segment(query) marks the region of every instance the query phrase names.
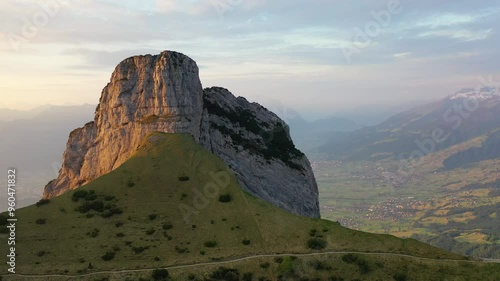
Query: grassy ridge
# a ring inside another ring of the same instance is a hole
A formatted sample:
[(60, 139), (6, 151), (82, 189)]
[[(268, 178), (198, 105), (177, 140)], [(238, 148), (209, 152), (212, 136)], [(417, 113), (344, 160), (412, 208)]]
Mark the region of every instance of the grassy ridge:
[[(116, 170), (74, 191), (68, 192), (44, 204), (34, 205), (17, 211), (17, 251), (18, 257), (17, 272), (24, 274), (68, 274), (75, 275), (108, 270), (139, 269), (166, 267), (175, 265), (211, 262), (258, 254), (295, 254), (325, 251), (345, 251), (395, 253), (437, 259), (465, 260), (464, 257), (409, 239), (401, 239), (387, 235), (376, 235), (348, 229), (330, 221), (300, 217), (286, 212), (262, 201), (242, 191), (232, 173), (221, 160), (195, 143), (191, 136), (155, 133), (149, 136), (134, 156)], [(378, 258), (366, 257), (371, 269), (365, 276), (392, 276), (396, 270), (410, 271), (411, 267), (404, 268), (405, 258), (385, 256), (379, 258), (387, 261), (387, 265), (380, 267), (375, 264)], [(337, 266), (335, 258), (325, 260), (331, 268), (321, 273), (302, 272), (298, 263), (308, 259), (299, 258), (289, 264), (295, 274), (327, 276), (336, 273), (355, 277), (354, 269), (361, 266), (343, 262)], [(269, 273), (261, 272), (264, 268), (252, 261), (233, 264), (235, 268), (275, 278), (278, 265), (269, 264)], [(425, 267), (431, 273), (443, 267), (444, 273), (438, 276), (446, 276), (446, 272), (452, 272), (461, 264), (454, 262), (429, 261)], [(485, 277), (500, 271), (498, 266), (490, 265), (481, 269), (473, 265), (471, 270), (462, 269), (463, 274), (473, 276), (480, 270)], [(207, 266), (194, 269), (171, 271), (177, 276), (183, 276), (193, 271), (208, 277)], [(6, 273), (7, 265), (1, 264), (0, 271)], [(7, 247), (2, 247), (0, 255), (5, 256)]]

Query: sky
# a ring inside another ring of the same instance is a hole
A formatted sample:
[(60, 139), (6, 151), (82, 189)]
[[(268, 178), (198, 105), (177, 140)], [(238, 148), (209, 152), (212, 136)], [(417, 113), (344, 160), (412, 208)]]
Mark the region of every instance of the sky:
[(198, 62), (203, 87), (221, 86), (229, 89), (234, 94), (265, 105), (278, 104), (308, 116), (326, 116), (361, 110), (378, 109), (439, 99), (466, 87), (500, 86), (499, 48), (500, 44), (500, 1), (418, 0), (360, 0), (356, 1), (324, 0), (124, 0), (8, 0), (0, 2), (0, 107), (25, 110), (46, 104), (62, 105), (97, 104), (103, 87), (108, 83), (113, 69), (121, 60), (134, 55), (159, 53), (164, 50), (173, 50), (186, 54)]

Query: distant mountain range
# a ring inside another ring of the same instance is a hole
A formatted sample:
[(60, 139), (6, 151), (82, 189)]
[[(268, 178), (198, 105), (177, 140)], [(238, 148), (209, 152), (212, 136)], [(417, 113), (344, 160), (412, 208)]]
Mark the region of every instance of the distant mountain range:
[(330, 117), (313, 121), (311, 122), (306, 120), (297, 114), (296, 116), (287, 120), (290, 128), (290, 133), (297, 147), (305, 151), (310, 151), (314, 148), (325, 144), (325, 141), (334, 138), (343, 137), (355, 130), (362, 128), (363, 126), (349, 119), (338, 117)]
[(13, 121), (23, 119), (30, 119), (36, 116), (37, 115), (42, 114), (45, 112), (49, 111), (54, 108), (68, 107), (70, 106), (61, 106), (47, 105), (43, 105), (29, 110), (18, 110), (7, 108), (0, 108), (0, 123)]
[(49, 169), (52, 161), (62, 161), (62, 154), (69, 132), (75, 125), (91, 119), (95, 109), (95, 105), (83, 105), (81, 106), (46, 106), (44, 110), (36, 113), (28, 111), (26, 117), (18, 116), (19, 119), (0, 123), (0, 131), (3, 145), (0, 148), (0, 152), (2, 156), (0, 163), (1, 166), (16, 166), (26, 170), (23, 172), (35, 172), (41, 168), (48, 165)]
[[(19, 183), (18, 202), (21, 206), (29, 205), (39, 200), (42, 194), (43, 188), (48, 181), (55, 176), (62, 162), (62, 155), (69, 133), (73, 128), (91, 120), (96, 106), (87, 104), (79, 106), (55, 106), (47, 105), (28, 111), (0, 110), (0, 112), (12, 112), (7, 118), (2, 115), (0, 119), (0, 132), (2, 136), (0, 148), (0, 169), (5, 170), (9, 167), (18, 168)], [(0, 202), (0, 210), (6, 209), (6, 202)], [(3, 177), (0, 182), (5, 181)]]
[(436, 102), (420, 106), (393, 116), (378, 125), (364, 128), (355, 131), (342, 138), (333, 138), (318, 149), (322, 152), (329, 153), (336, 159), (357, 160), (379, 160), (389, 158), (407, 158), (411, 156), (421, 156), (441, 150), (485, 134), (491, 133), (500, 127), (500, 97), (496, 93), (496, 89), (490, 88), (484, 88), (479, 90), (465, 89)]

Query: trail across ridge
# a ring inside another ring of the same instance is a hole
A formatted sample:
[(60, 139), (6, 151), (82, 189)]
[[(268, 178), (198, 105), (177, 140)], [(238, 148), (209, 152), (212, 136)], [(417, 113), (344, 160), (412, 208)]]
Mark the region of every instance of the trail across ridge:
[[(161, 268), (164, 269), (180, 269), (204, 266), (208, 266), (228, 264), (248, 260), (267, 257), (275, 257), (294, 256), (298, 257), (317, 256), (339, 254), (354, 254), (371, 255), (392, 256), (410, 258), (420, 260), (428, 260), (444, 262), (456, 262), (479, 263), (489, 262), (490, 263), (500, 263), (500, 260), (488, 260), (486, 261), (470, 260), (438, 259), (419, 257), (409, 255), (392, 253), (357, 252), (347, 251), (330, 251), (328, 252), (301, 254), (293, 253), (271, 254), (252, 255), (228, 260), (180, 265), (174, 265)], [(103, 271), (77, 275), (63, 275), (59, 274), (49, 275), (29, 275), (17, 274), (3, 275), (4, 277), (13, 276), (27, 278), (31, 278), (62, 277), (70, 279), (105, 274), (111, 274), (128, 273), (152, 271), (159, 268), (152, 268), (148, 269), (121, 270), (115, 271)]]

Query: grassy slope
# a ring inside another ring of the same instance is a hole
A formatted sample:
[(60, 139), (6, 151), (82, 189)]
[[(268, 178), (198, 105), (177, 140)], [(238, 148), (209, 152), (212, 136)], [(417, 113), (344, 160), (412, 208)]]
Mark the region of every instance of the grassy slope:
[[(124, 212), (108, 218), (102, 218), (99, 212), (89, 211), (93, 218), (74, 210), (86, 200), (72, 201), (74, 191), (66, 193), (43, 206), (31, 206), (17, 211), (17, 251), (18, 257), (17, 272), (24, 274), (78, 274), (106, 270), (154, 268), (174, 265), (215, 261), (256, 254), (283, 253), (307, 253), (314, 252), (306, 247), (312, 228), (329, 243), (323, 251), (385, 252), (399, 253), (422, 257), (460, 260), (464, 258), (410, 239), (403, 240), (387, 235), (377, 235), (351, 230), (329, 221), (305, 218), (293, 215), (260, 200), (242, 191), (235, 178), (221, 160), (195, 143), (189, 135), (154, 134), (146, 140), (135, 156), (114, 171), (77, 190), (94, 190), (97, 198), (88, 202), (102, 201), (106, 204), (113, 204)], [(471, 268), (457, 262), (421, 261), (416, 263), (401, 257), (379, 256), (366, 256), (366, 261), (370, 263), (373, 270), (362, 280), (388, 280), (396, 271), (405, 271), (412, 276), (407, 280), (428, 280), (432, 277), (458, 273), (472, 276), (485, 275), (477, 280), (496, 280), (487, 278), (498, 278), (499, 267), (495, 265), (478, 265)], [(357, 267), (340, 261), (340, 254), (324, 261), (332, 264), (333, 269), (324, 272), (306, 271), (306, 258), (294, 259), (292, 266), (297, 274), (325, 276), (334, 272), (348, 276), (360, 276)], [(217, 195), (206, 199), (186, 223), (179, 207), (195, 206), (196, 194), (203, 191), (207, 184), (217, 183), (210, 173), (221, 175), (222, 183), (218, 185)], [(233, 267), (271, 277), (284, 270), (271, 260), (271, 266), (265, 270), (258, 266), (265, 259), (235, 263)], [(202, 266), (195, 269), (172, 271), (174, 275), (183, 276), (191, 272), (205, 273), (211, 268)], [(221, 194), (230, 194), (232, 200), (226, 204), (218, 201)], [(115, 258), (105, 262), (101, 257), (107, 252), (115, 252)], [(207, 247), (203, 244), (208, 241), (216, 241), (216, 247)], [(46, 224), (36, 224), (37, 219), (46, 219)], [(172, 225), (171, 229), (163, 230), (164, 223)], [(1, 264), (0, 271), (6, 273), (6, 264)], [(113, 200), (105, 201), (104, 196), (115, 196)], [(251, 240), (249, 245), (241, 244), (244, 239)], [(6, 247), (2, 247), (0, 255), (5, 256)], [(135, 253), (141, 247), (145, 248), (141, 253)], [(97, 228), (99, 234), (91, 237)], [(421, 269), (418, 274), (411, 270)], [(230, 184), (223, 184), (227, 178)], [(87, 269), (90, 262), (93, 269)]]

